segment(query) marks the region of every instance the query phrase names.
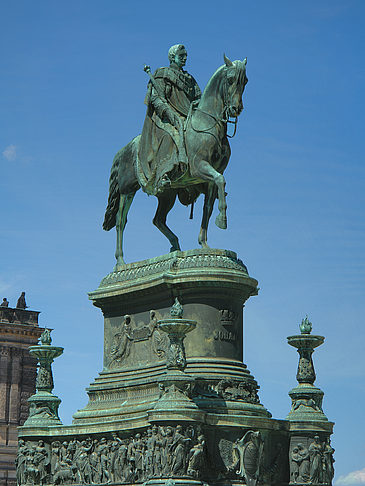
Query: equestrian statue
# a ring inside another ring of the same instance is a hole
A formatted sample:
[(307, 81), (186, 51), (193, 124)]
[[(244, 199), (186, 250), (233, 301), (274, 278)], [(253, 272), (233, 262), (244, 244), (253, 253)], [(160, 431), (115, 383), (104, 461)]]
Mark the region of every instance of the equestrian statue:
[(232, 61), (224, 55), (224, 64), (215, 71), (202, 94), (195, 79), (183, 69), (187, 58), (187, 51), (183, 45), (177, 44), (170, 48), (168, 54), (170, 66), (160, 68), (152, 75), (149, 65), (144, 68), (150, 79), (148, 85), (146, 98), (147, 112), (142, 132), (118, 152), (114, 158), (109, 183), (109, 196), (103, 225), (103, 229), (107, 231), (115, 226), (117, 234), (116, 259), (116, 269), (122, 268), (125, 264), (123, 258), (123, 234), (127, 220), (127, 214), (136, 192), (140, 187), (145, 193), (158, 197), (158, 206), (153, 221), (154, 225), (167, 237), (171, 245), (171, 251), (180, 250), (179, 239), (166, 224), (167, 215), (172, 208), (177, 197), (182, 204), (192, 207), (199, 194), (205, 195), (202, 220), (198, 241), (203, 248), (209, 248), (207, 242), (207, 231), (215, 200), (218, 199), (218, 215), (215, 222), (220, 229), (227, 229), (225, 181), (223, 173), (228, 163), (230, 156), (227, 128), (228, 123), (234, 124), (234, 135), (236, 130), (237, 118), (243, 110), (242, 94), (247, 83), (246, 68), (247, 59)]

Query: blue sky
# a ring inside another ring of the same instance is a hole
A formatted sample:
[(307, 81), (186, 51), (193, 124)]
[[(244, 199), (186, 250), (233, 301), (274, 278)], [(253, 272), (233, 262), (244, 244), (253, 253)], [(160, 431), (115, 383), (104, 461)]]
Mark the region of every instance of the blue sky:
[[(103, 324), (101, 313), (90, 304), (87, 295), (113, 267), (115, 232), (105, 233), (101, 227), (107, 196), (109, 172), (114, 154), (141, 130), (145, 112), (144, 100), (147, 78), (142, 66), (149, 63), (153, 69), (167, 64), (167, 50), (172, 44), (184, 42), (189, 54), (187, 66), (202, 88), (222, 61), (223, 51), (232, 59), (248, 58), (247, 73), (249, 80), (244, 96), (245, 109), (239, 120), (238, 133), (231, 143), (232, 156), (226, 173), (229, 229), (223, 232), (212, 225), (209, 232), (210, 246), (235, 250), (259, 283), (261, 293), (248, 302), (245, 309), (245, 361), (261, 385), (260, 399), (276, 418), (284, 418), (291, 407), (288, 392), (295, 384), (297, 353), (286, 344), (286, 336), (297, 332), (299, 321), (308, 313), (316, 333), (326, 335), (325, 344), (314, 353), (318, 384), (325, 392), (324, 409), (329, 419), (336, 422), (334, 437), (337, 485), (365, 484), (365, 434), (363, 417), (365, 365), (364, 348), (365, 243), (364, 95), (365, 2), (360, 1), (254, 2), (235, 0), (225, 4), (216, 1), (154, 2), (101, 1), (0, 2), (0, 23), (0, 157), (1, 245), (0, 292), (14, 305), (20, 292), (26, 290), (29, 307), (41, 311), (40, 324), (54, 328), (54, 344), (64, 346), (66, 352), (54, 363), (55, 391), (63, 400), (60, 412), (65, 423), (70, 423), (72, 414), (87, 403), (85, 388), (102, 368)], [(170, 245), (151, 223), (157, 201), (139, 193), (133, 203), (126, 232), (125, 257), (130, 262), (166, 253)], [(183, 249), (196, 248), (202, 206), (198, 201), (194, 222), (188, 221), (188, 209), (178, 206), (171, 212), (170, 224), (179, 234)]]

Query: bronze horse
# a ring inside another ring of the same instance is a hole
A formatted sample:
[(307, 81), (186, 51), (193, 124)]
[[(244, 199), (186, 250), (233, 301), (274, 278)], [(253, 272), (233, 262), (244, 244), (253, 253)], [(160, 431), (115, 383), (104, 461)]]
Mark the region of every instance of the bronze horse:
[[(225, 181), (223, 173), (228, 163), (231, 153), (227, 135), (227, 124), (231, 116), (236, 119), (243, 110), (242, 95), (247, 82), (246, 71), (247, 59), (232, 62), (224, 55), (225, 64), (217, 69), (209, 81), (196, 107), (192, 109), (186, 121), (185, 142), (189, 162), (188, 169), (184, 175), (174, 180), (157, 195), (158, 205), (153, 221), (154, 225), (167, 237), (171, 245), (171, 251), (180, 250), (179, 239), (166, 224), (166, 219), (175, 202), (177, 196), (184, 205), (192, 204), (201, 193), (205, 195), (202, 220), (198, 241), (203, 248), (209, 248), (207, 244), (207, 231), (215, 200), (217, 197), (219, 213), (215, 222), (220, 229), (227, 229)], [(145, 187), (138, 174), (138, 153), (139, 135), (118, 152), (114, 158), (109, 183), (109, 195), (103, 227), (107, 231), (116, 226), (117, 235), (116, 256), (117, 262), (116, 269), (123, 267), (123, 234), (127, 220), (127, 215), (137, 189)]]

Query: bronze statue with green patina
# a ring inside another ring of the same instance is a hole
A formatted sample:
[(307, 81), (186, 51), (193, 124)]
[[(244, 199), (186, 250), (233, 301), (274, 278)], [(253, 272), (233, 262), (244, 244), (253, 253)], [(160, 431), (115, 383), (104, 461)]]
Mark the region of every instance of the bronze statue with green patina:
[(146, 98), (147, 112), (142, 132), (118, 152), (114, 159), (109, 184), (109, 196), (103, 227), (107, 231), (116, 226), (117, 232), (117, 246), (116, 250), (117, 268), (124, 265), (123, 254), (123, 234), (127, 220), (127, 215), (135, 194), (140, 187), (148, 194), (158, 197), (158, 207), (152, 223), (169, 239), (171, 246), (171, 251), (180, 250), (179, 239), (166, 224), (167, 215), (174, 205), (177, 196), (183, 205), (193, 204), (200, 194), (205, 195), (202, 221), (198, 241), (203, 248), (208, 248), (207, 239), (207, 231), (215, 200), (218, 198), (218, 214), (215, 224), (222, 229), (227, 229), (225, 181), (223, 174), (230, 157), (230, 149), (227, 133), (227, 125), (233, 117), (235, 123), (243, 108), (242, 95), (247, 82), (246, 69), (247, 60), (232, 62), (224, 55), (224, 65), (218, 68), (211, 78), (202, 94), (194, 78), (183, 69), (187, 56), (185, 47), (180, 44), (171, 47), (168, 54), (170, 67), (160, 68), (152, 75), (149, 66), (144, 67), (150, 78)]

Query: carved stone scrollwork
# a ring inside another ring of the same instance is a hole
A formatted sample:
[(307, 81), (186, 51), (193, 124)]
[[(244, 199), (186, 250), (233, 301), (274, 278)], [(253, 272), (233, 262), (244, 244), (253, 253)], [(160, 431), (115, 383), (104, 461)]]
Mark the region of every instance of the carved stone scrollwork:
[(297, 374), (296, 378), (299, 383), (308, 383), (313, 384), (316, 378), (312, 358), (312, 354), (313, 350), (304, 349), (300, 349), (301, 355), (299, 361), (298, 367)]
[(237, 440), (233, 445), (232, 456), (233, 454), (233, 461), (228, 470), (235, 473), (238, 476), (246, 481), (247, 486), (256, 486), (261, 481), (262, 477), (263, 448), (264, 444), (260, 432), (250, 430), (242, 438)]
[[(198, 251), (185, 252), (179, 256), (167, 255), (154, 260), (153, 262), (147, 261), (143, 263), (131, 264), (126, 267), (107, 275), (101, 282), (100, 287), (104, 287), (119, 282), (125, 282), (133, 280), (137, 277), (143, 279), (158, 274), (170, 271), (177, 272), (181, 270), (210, 268), (221, 269), (228, 269), (239, 272), (241, 274), (248, 276), (247, 268), (234, 252), (226, 251), (219, 251), (219, 255), (211, 251), (208, 255), (200, 254), (202, 252)], [(257, 288), (251, 292), (257, 293)]]
[(159, 383), (159, 386), (160, 398), (164, 396), (163, 395), (171, 393), (181, 393), (190, 399), (194, 395), (195, 389), (195, 384), (190, 382), (177, 382), (167, 386), (163, 383)]
[(46, 404), (42, 403), (30, 402), (29, 411), (29, 417), (46, 418), (51, 418), (58, 419), (58, 405), (57, 403), (47, 402)]
[(224, 326), (232, 326), (235, 318), (236, 317), (234, 312), (232, 310), (228, 309), (221, 309), (220, 312), (221, 324)]
[(39, 366), (37, 376), (36, 382), (36, 386), (37, 390), (44, 390), (48, 391), (50, 389), (52, 390), (54, 387), (53, 376), (52, 372), (51, 365), (50, 363), (46, 363), (42, 366)]
[(259, 398), (257, 392), (258, 387), (255, 381), (246, 381), (230, 380), (226, 379), (221, 381), (216, 385), (216, 390), (219, 396), (226, 400), (242, 400), (251, 403), (259, 403)]
[(297, 410), (301, 407), (304, 407), (312, 409), (315, 411), (322, 411), (322, 408), (318, 405), (314, 399), (308, 398), (310, 399), (303, 398), (301, 399), (294, 399), (292, 403), (292, 410)]

